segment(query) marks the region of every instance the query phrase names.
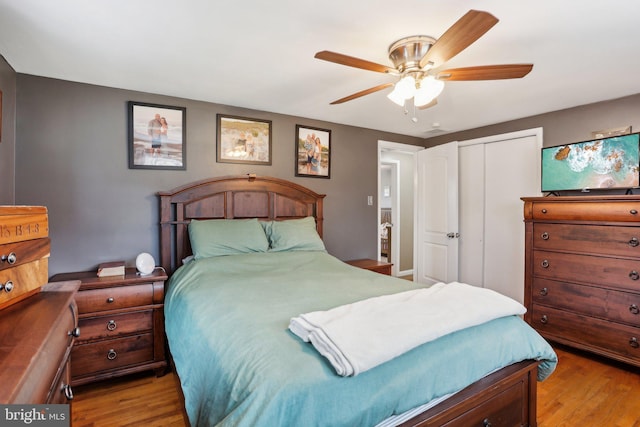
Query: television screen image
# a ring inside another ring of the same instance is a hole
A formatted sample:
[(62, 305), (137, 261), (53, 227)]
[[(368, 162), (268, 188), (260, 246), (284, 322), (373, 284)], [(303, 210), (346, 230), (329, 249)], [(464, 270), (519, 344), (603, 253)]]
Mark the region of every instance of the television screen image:
[(543, 147), (542, 152), (542, 175), (541, 192), (551, 192), (569, 190), (610, 189), (627, 189), (640, 187), (639, 169), (640, 163), (640, 133), (623, 135), (551, 147)]

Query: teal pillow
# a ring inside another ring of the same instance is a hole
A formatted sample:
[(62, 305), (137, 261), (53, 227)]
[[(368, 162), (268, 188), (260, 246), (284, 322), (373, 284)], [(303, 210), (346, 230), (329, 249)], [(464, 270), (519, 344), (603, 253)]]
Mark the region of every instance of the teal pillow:
[(301, 219), (279, 221), (272, 221), (263, 225), (269, 239), (271, 251), (326, 251), (323, 241), (317, 233), (315, 220), (312, 216)]
[(198, 259), (242, 253), (265, 252), (269, 249), (269, 244), (264, 230), (257, 219), (237, 220), (192, 220), (188, 227), (189, 236), (194, 257)]

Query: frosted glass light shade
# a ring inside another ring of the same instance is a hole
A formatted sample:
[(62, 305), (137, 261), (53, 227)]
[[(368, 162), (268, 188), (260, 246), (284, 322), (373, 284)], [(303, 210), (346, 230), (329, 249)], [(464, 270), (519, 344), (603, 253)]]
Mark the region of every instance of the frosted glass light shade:
[(155, 261), (152, 255), (144, 252), (139, 254), (136, 258), (136, 267), (139, 272), (143, 275), (147, 275), (153, 272), (155, 268)]
[(415, 93), (414, 98), (414, 105), (418, 107), (426, 105), (439, 95), (442, 91), (444, 87), (444, 82), (440, 80), (436, 80), (433, 76), (427, 76), (420, 81), (420, 86)]

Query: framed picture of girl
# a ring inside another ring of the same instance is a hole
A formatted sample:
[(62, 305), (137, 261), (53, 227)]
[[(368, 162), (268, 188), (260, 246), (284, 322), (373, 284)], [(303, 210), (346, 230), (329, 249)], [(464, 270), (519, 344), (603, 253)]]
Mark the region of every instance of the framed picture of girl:
[(129, 168), (148, 169), (165, 169), (186, 170), (186, 108), (129, 101), (128, 108), (129, 127), (128, 132), (129, 158)]
[(295, 175), (303, 177), (330, 178), (331, 150), (331, 130), (301, 125), (296, 125), (296, 133), (295, 150), (296, 166)]

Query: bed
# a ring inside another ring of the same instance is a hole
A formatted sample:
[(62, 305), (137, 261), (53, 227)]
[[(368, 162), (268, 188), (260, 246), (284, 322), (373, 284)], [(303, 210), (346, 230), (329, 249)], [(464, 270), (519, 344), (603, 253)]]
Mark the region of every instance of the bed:
[[(292, 316), (315, 310), (326, 310), (372, 297), (390, 295), (417, 287), (411, 282), (352, 267), (329, 255), (322, 244), (324, 196), (283, 179), (250, 175), (213, 178), (159, 193), (161, 263), (170, 276), (165, 302), (165, 326), (172, 361), (184, 399), (185, 421), (193, 426), (321, 426), (403, 426), (536, 425), (536, 383), (551, 374), (558, 360), (550, 346), (517, 316), (504, 317), (458, 331), (419, 346), (356, 376), (338, 376), (329, 362), (310, 345), (300, 340), (286, 328)], [(269, 248), (255, 251), (255, 242), (244, 234), (245, 226), (255, 227), (255, 221), (265, 231)], [(222, 222), (230, 234), (240, 236), (232, 243), (246, 250), (211, 243), (212, 230), (219, 234)], [(310, 222), (316, 238), (309, 233)]]

